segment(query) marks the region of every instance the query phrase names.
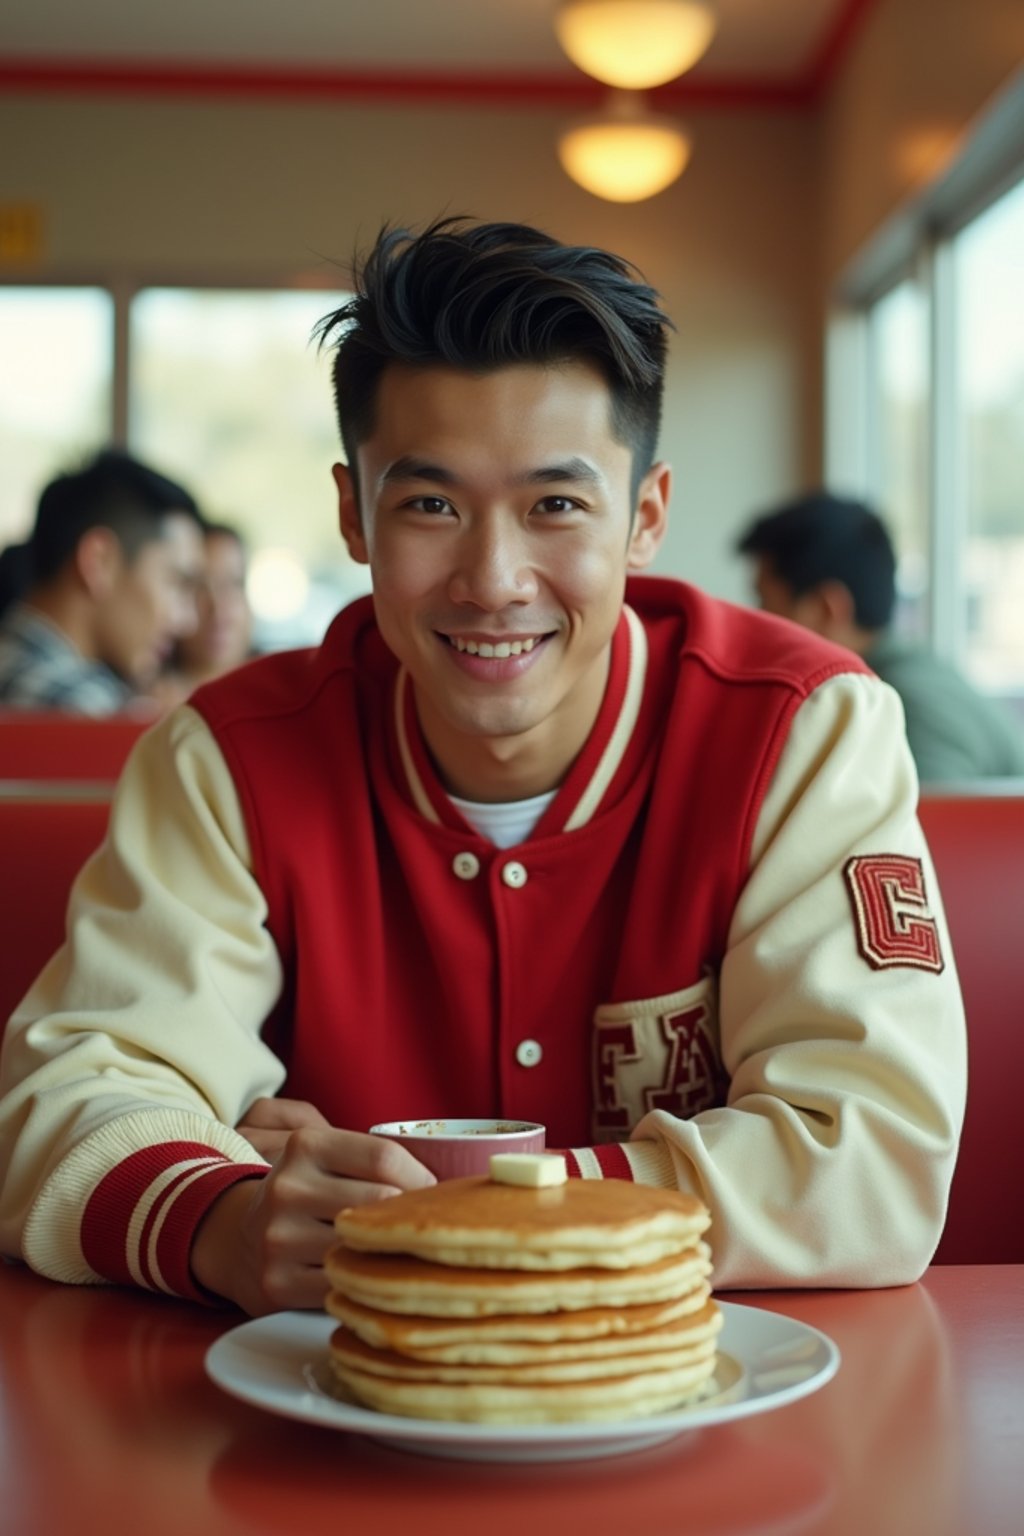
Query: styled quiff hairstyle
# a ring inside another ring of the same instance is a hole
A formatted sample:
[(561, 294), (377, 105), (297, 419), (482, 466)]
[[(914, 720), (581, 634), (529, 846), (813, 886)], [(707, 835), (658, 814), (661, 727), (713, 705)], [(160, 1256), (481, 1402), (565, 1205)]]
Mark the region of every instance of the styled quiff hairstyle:
[(336, 343), (333, 384), (340, 435), (349, 468), (358, 489), (356, 448), (373, 434), (379, 378), (389, 366), (448, 367), (482, 374), (512, 365), (587, 362), (601, 370), (611, 392), (613, 432), (633, 452), (633, 490), (654, 461), (659, 429), (669, 322), (655, 292), (626, 260), (596, 248), (567, 246), (529, 226), (510, 223), (474, 223), (462, 218), (444, 218), (417, 233), (385, 226), (365, 260), (355, 262), (355, 297), (319, 322), (313, 334), (322, 346)]

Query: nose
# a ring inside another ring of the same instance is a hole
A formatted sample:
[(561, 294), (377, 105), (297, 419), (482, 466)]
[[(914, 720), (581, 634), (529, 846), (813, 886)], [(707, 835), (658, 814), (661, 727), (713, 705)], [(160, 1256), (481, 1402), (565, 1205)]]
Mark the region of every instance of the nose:
[(176, 594), (172, 612), (172, 627), (176, 638), (186, 638), (196, 633), (199, 626), (199, 609), (195, 591), (187, 590)]
[(529, 541), (524, 531), (514, 522), (495, 516), (480, 520), (465, 530), (459, 541), (457, 560), (449, 582), (449, 594), (453, 601), (471, 604), (485, 611), (496, 612), (511, 604), (532, 602), (538, 593), (538, 583), (530, 555)]

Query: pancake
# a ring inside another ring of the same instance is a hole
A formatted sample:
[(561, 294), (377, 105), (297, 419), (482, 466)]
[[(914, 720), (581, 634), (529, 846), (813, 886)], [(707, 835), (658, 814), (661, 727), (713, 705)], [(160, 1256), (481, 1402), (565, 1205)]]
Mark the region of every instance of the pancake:
[(326, 1254), (327, 1312), (341, 1323), (329, 1340), (329, 1367), (339, 1393), (373, 1410), (421, 1418), (496, 1424), (529, 1424), (615, 1420), (677, 1407), (706, 1391), (714, 1373), (722, 1314), (710, 1294), (711, 1253), (702, 1236), (711, 1222), (706, 1206), (692, 1196), (616, 1180), (551, 1182), (527, 1166), (524, 1179), (505, 1183), (497, 1165), (492, 1176), (459, 1179), (338, 1213), (335, 1224), (338, 1240)]
[(502, 1350), (552, 1350), (571, 1358), (569, 1351), (601, 1353), (600, 1345), (609, 1351), (632, 1347), (633, 1339), (654, 1334), (704, 1308), (711, 1294), (707, 1281), (700, 1281), (685, 1295), (665, 1302), (536, 1314), (489, 1315), (473, 1318), (443, 1318), (385, 1313), (359, 1303), (335, 1290), (327, 1295), (326, 1311), (369, 1344), (424, 1359), (503, 1358)]
[(690, 1291), (711, 1272), (709, 1251), (704, 1244), (657, 1262), (627, 1270), (610, 1270), (593, 1267), (553, 1272), (457, 1268), (396, 1254), (356, 1253), (339, 1244), (330, 1249), (324, 1265), (332, 1288), (366, 1306), (386, 1312), (441, 1317), (477, 1317), (499, 1314), (538, 1313), (619, 1307), (677, 1299)]
[(581, 1379), (592, 1376), (629, 1374), (705, 1358), (713, 1349), (722, 1325), (722, 1314), (715, 1305), (707, 1305), (698, 1312), (642, 1333), (580, 1341), (538, 1341), (470, 1339), (430, 1349), (396, 1350), (368, 1343), (345, 1325), (332, 1335), (331, 1352), (338, 1363), (401, 1379), (455, 1381), (471, 1380), (512, 1382)]
[(498, 1184), (482, 1176), (453, 1180), (338, 1213), (334, 1228), (347, 1249), (378, 1254), (399, 1253), (454, 1267), (536, 1270), (546, 1272), (590, 1267), (629, 1270), (690, 1249), (709, 1225), (709, 1213), (694, 1196), (651, 1188), (622, 1180), (572, 1180), (555, 1187), (535, 1188)]
[(716, 1358), (713, 1350), (702, 1360), (661, 1370), (639, 1371), (622, 1377), (596, 1377), (585, 1381), (519, 1384), (394, 1380), (330, 1361), (345, 1394), (378, 1411), (419, 1418), (494, 1424), (521, 1424), (612, 1421), (665, 1411), (697, 1398), (712, 1380)]

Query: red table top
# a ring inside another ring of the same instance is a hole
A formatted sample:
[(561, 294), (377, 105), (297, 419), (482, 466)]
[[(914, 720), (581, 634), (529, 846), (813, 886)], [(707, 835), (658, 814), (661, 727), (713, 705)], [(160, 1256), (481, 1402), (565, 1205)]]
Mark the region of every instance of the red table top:
[(542, 1466), (433, 1461), (354, 1436), (286, 1420), (228, 1398), (204, 1376), (203, 1357), (208, 1344), (240, 1318), (133, 1293), (59, 1287), (18, 1268), (0, 1264), (0, 1531), (5, 1536), (264, 1536), (394, 1536), (605, 1536), (818, 1532), (867, 1536), (1018, 1536), (1024, 1528), (1024, 1266), (935, 1267), (918, 1286), (886, 1291), (738, 1293), (729, 1299), (782, 1312), (826, 1331), (842, 1350), (843, 1364), (832, 1382), (805, 1400), (632, 1455)]

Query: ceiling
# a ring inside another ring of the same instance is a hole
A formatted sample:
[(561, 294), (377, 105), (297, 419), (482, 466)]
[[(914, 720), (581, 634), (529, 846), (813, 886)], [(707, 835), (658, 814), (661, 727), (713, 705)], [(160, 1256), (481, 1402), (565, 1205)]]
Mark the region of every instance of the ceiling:
[[(366, 80), (457, 86), (479, 81), (516, 83), (520, 93), (573, 92), (590, 86), (560, 52), (551, 24), (556, 0), (286, 0), (179, 0), (160, 5), (132, 0), (4, 0), (0, 9), (0, 89), (107, 81), (109, 88), (129, 78), (186, 82), (206, 73), (228, 88), (232, 77), (264, 80), (333, 77), (340, 91)], [(819, 86), (870, 0), (716, 0), (720, 26), (708, 52), (686, 80), (690, 88), (714, 90), (731, 86), (804, 94)]]

